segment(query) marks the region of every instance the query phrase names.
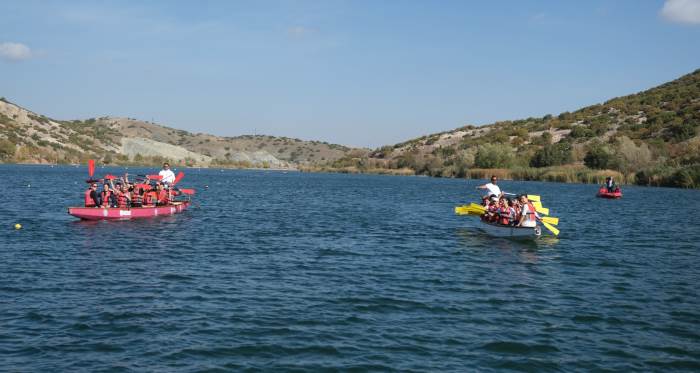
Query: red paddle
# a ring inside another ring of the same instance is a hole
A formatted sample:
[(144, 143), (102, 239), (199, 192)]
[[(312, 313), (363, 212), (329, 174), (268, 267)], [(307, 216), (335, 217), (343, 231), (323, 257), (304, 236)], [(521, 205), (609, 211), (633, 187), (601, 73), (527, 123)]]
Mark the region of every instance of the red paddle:
[(145, 176), (149, 179), (158, 180), (162, 180), (163, 177), (160, 175), (147, 175)]
[(95, 161), (92, 159), (91, 158), (88, 162), (88, 171), (90, 179), (94, 174), (95, 168)]
[(184, 176), (184, 172), (180, 171), (177, 175), (175, 179), (172, 184), (173, 185), (177, 184)]
[(192, 195), (196, 194), (194, 189), (179, 189), (179, 191), (185, 194)]
[(117, 179), (117, 177), (113, 175), (109, 174), (105, 176), (104, 179), (112, 180)]

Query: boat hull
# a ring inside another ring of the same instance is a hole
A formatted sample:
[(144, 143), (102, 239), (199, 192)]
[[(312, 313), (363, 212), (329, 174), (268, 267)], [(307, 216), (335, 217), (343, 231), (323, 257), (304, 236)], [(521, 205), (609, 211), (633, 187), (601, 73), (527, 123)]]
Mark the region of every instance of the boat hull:
[(607, 189), (600, 189), (597, 194), (597, 197), (601, 198), (614, 199), (618, 199), (622, 197), (622, 193), (621, 191), (613, 192), (608, 192)]
[(183, 211), (189, 207), (190, 202), (179, 202), (165, 206), (132, 208), (128, 209), (112, 208), (100, 208), (78, 207), (72, 207), (68, 208), (68, 213), (73, 216), (85, 220), (126, 220), (142, 218), (150, 218), (160, 216), (172, 215)]
[(506, 226), (480, 221), (480, 228), (490, 235), (497, 237), (531, 239), (538, 238), (541, 234), (541, 230), (539, 226), (535, 227), (518, 227)]

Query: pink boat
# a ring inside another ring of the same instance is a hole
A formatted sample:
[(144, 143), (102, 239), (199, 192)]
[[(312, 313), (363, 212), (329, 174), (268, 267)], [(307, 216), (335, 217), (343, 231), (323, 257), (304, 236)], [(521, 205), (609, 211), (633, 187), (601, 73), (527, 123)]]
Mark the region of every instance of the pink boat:
[(126, 209), (114, 208), (68, 207), (68, 214), (84, 220), (126, 220), (140, 218), (150, 218), (158, 216), (172, 215), (183, 211), (189, 207), (190, 201), (176, 202), (167, 206), (149, 207), (143, 207)]

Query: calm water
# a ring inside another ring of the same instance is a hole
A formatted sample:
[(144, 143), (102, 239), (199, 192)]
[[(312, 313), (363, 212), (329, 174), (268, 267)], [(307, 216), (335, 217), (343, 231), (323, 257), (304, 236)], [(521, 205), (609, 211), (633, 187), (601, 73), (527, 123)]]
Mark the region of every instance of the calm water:
[[(700, 191), (626, 187), (624, 200), (615, 201), (595, 199), (596, 186), (503, 182), (503, 189), (541, 195), (545, 206), (560, 218), (560, 239), (545, 238), (531, 244), (492, 239), (475, 230), (476, 220), (453, 215), (453, 205), (476, 199), (475, 181), (422, 178), (312, 174), (252, 171), (188, 170), (182, 186), (198, 188), (197, 204), (184, 214), (144, 221), (83, 223), (66, 214), (66, 206), (80, 203), (87, 169), (70, 167), (0, 166), (0, 321), (0, 371), (180, 371), (256, 369), (267, 370), (338, 370), (464, 371), (475, 370), (651, 370), (700, 369)], [(25, 228), (15, 232), (13, 224), (21, 223)]]

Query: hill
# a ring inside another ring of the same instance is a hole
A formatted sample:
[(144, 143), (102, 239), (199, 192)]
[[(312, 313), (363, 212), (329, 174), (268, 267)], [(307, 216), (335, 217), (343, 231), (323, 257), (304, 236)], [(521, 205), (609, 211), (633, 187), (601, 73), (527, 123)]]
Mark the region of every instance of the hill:
[(352, 154), (305, 169), (313, 171), (366, 172), (416, 174), (444, 177), (463, 177), (480, 178), (493, 173), (512, 179), (576, 182), (601, 182), (606, 175), (615, 175), (619, 180), (645, 185), (663, 185), (681, 187), (700, 187), (700, 140), (698, 136), (700, 124), (700, 69), (676, 80), (642, 92), (612, 99), (604, 103), (585, 107), (577, 111), (526, 119), (499, 122), (483, 126), (467, 125), (454, 130), (425, 136), (375, 150), (362, 155)]
[(317, 141), (304, 141), (299, 139), (259, 135), (253, 136), (223, 137), (175, 129), (149, 122), (128, 118), (105, 117), (82, 120), (56, 120), (25, 109), (2, 98), (0, 102), (0, 162), (31, 163), (83, 163), (92, 158), (99, 160), (103, 163), (124, 165), (135, 164), (146, 165), (157, 164), (167, 159), (176, 164), (191, 166), (295, 168), (300, 165), (336, 160), (350, 153), (353, 149), (343, 146)]

